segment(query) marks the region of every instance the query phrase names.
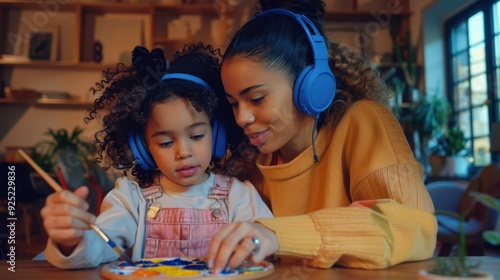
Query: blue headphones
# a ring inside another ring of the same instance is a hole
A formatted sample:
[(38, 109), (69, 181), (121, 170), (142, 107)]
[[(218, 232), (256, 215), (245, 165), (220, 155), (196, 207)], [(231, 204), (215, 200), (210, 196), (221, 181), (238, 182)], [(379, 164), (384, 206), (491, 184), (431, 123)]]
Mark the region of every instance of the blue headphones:
[[(131, 132), (128, 136), (128, 143), (131, 149), (137, 164), (144, 170), (148, 170), (156, 168), (157, 166), (140, 132)], [(226, 130), (223, 124), (218, 121), (219, 120), (215, 118), (212, 129), (212, 155), (214, 158), (219, 159), (223, 157), (226, 151), (227, 146), (226, 135)], [(205, 81), (193, 75), (181, 73), (171, 73), (163, 75), (162, 80), (177, 79), (189, 81), (199, 84), (207, 88), (212, 88)]]
[(294, 103), (298, 109), (308, 114), (314, 114), (319, 118), (319, 114), (328, 108), (334, 99), (336, 88), (336, 80), (328, 64), (328, 54), (324, 39), (316, 27), (309, 18), (301, 14), (297, 14), (288, 10), (279, 8), (274, 8), (257, 14), (256, 16), (263, 16), (275, 14), (282, 14), (287, 15), (295, 19), (303, 28), (311, 45), (314, 60), (314, 64), (306, 66), (299, 74), (294, 82), (293, 97)]

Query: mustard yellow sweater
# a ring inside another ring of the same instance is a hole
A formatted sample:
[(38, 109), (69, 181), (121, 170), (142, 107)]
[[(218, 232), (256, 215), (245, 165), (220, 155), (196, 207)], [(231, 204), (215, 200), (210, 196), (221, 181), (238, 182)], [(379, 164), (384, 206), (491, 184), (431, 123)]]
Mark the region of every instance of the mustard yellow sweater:
[(433, 213), (433, 205), (422, 179), (421, 167), (415, 159), (398, 122), (386, 107), (373, 101), (358, 101), (348, 110), (334, 132), (326, 124), (320, 131), (315, 141), (319, 162), (314, 164), (312, 154), (312, 146), (305, 150), (292, 161), (282, 165), (270, 165), (272, 154), (260, 154), (257, 160), (258, 173), (252, 181), (269, 204), (276, 218), (257, 220), (275, 232), (280, 244), (279, 254), (306, 258), (310, 266), (328, 268), (335, 264), (347, 267), (372, 269), (388, 267), (402, 262), (428, 259), (432, 256), (436, 242), (437, 223)]

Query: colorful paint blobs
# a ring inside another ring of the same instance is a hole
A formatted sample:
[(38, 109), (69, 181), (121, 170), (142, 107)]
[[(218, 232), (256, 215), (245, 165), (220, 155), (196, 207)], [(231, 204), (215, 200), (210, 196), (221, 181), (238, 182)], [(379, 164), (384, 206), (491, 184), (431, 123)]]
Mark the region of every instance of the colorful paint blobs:
[(142, 259), (129, 263), (125, 261), (117, 262), (109, 268), (111, 273), (125, 276), (140, 277), (150, 277), (159, 278), (163, 277), (170, 278), (175, 278), (213, 276), (222, 276), (245, 275), (260, 273), (265, 273), (271, 264), (267, 262), (256, 264), (245, 262), (238, 268), (234, 270), (223, 270), (217, 274), (213, 274), (209, 271), (206, 261), (197, 258), (193, 259), (170, 258), (168, 259), (162, 258), (158, 258), (154, 259)]

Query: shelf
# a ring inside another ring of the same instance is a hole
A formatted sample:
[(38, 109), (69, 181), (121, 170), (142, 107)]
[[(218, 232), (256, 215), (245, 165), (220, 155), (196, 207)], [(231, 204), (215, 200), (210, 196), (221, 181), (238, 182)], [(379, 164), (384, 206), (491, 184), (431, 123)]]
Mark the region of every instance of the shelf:
[(56, 106), (62, 108), (66, 107), (73, 108), (83, 108), (88, 109), (93, 104), (89, 102), (84, 102), (80, 100), (76, 99), (36, 99), (32, 100), (24, 99), (4, 98), (0, 98), (0, 104), (10, 104), (25, 105), (32, 106), (30, 105), (41, 106)]
[[(23, 1), (25, 0), (17, 1), (8, 1), (0, 0), (0, 8), (4, 9), (25, 10), (43, 10), (44, 6), (40, 5), (40, 3), (49, 5), (48, 1)], [(77, 7), (73, 4), (60, 4), (57, 2), (53, 1), (55, 2), (50, 1), (51, 4), (56, 3), (60, 5), (57, 6), (57, 11), (75, 11)], [(51, 5), (50, 9), (54, 9)]]
[(211, 16), (217, 16), (218, 14), (214, 5), (210, 4), (192, 4), (172, 5), (168, 5), (156, 4), (155, 7), (155, 13), (158, 15), (173, 14), (177, 15), (186, 14), (191, 14)]
[[(324, 16), (324, 20), (327, 21), (338, 22), (342, 21), (343, 22), (350, 21), (352, 22), (359, 21), (363, 22), (376, 21), (376, 19), (371, 11), (367, 11), (345, 10), (340, 10), (338, 11), (326, 11)], [(391, 16), (398, 17), (406, 17), (412, 14), (403, 12), (396, 14), (391, 14)]]
[(11, 61), (4, 61), (0, 59), (0, 65), (9, 66), (14, 66), (20, 68), (45, 69), (54, 69), (77, 70), (104, 70), (110, 68), (115, 68), (117, 63), (115, 64), (104, 64), (92, 62), (81, 62), (77, 63), (68, 61)]
[(118, 13), (139, 14), (144, 14), (148, 13), (153, 6), (153, 4), (147, 3), (87, 3), (79, 3), (76, 5), (81, 5), (82, 12), (101, 13)]
[[(203, 14), (209, 16), (218, 16), (217, 12), (215, 8), (212, 4), (183, 4), (175, 5), (146, 3), (120, 3), (117, 2), (113, 3), (73, 3), (59, 4), (57, 7), (58, 11), (76, 11), (78, 5), (80, 6), (83, 12), (98, 13), (116, 13), (139, 14), (146, 14), (153, 10), (158, 14), (174, 14), (178, 15), (183, 14)], [(42, 10), (45, 8), (36, 1), (6, 1), (0, 0), (0, 8), (4, 9), (25, 10)]]

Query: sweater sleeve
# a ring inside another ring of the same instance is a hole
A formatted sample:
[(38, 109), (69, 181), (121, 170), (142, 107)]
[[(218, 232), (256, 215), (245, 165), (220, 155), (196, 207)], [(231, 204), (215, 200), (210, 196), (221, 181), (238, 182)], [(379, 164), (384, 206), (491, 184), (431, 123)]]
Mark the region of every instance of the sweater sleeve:
[[(138, 216), (137, 212), (138, 200), (137, 186), (124, 177), (117, 180), (115, 184), (115, 188), (107, 195), (102, 204), (102, 212), (97, 218), (96, 223), (108, 236), (112, 240), (121, 247), (130, 248), (134, 245), (135, 237), (137, 230), (137, 224)], [(114, 250), (92, 230), (87, 230), (84, 235), (81, 241), (74, 250), (71, 255), (67, 256), (63, 255), (53, 241), (49, 239), (45, 250), (45, 254), (48, 261), (56, 267), (68, 269), (71, 268), (84, 268), (95, 267), (103, 263), (114, 261), (118, 259), (118, 256)]]
[(277, 235), (280, 245), (279, 254), (296, 256), (309, 259), (308, 265), (315, 267), (328, 268), (335, 264), (347, 267), (370, 269), (385, 268), (406, 261), (415, 261), (431, 258), (436, 240), (436, 219), (431, 211), (404, 205), (391, 199), (359, 200), (348, 207), (336, 207), (322, 209), (306, 215), (282, 217), (271, 219), (258, 219), (260, 223), (274, 231)]

